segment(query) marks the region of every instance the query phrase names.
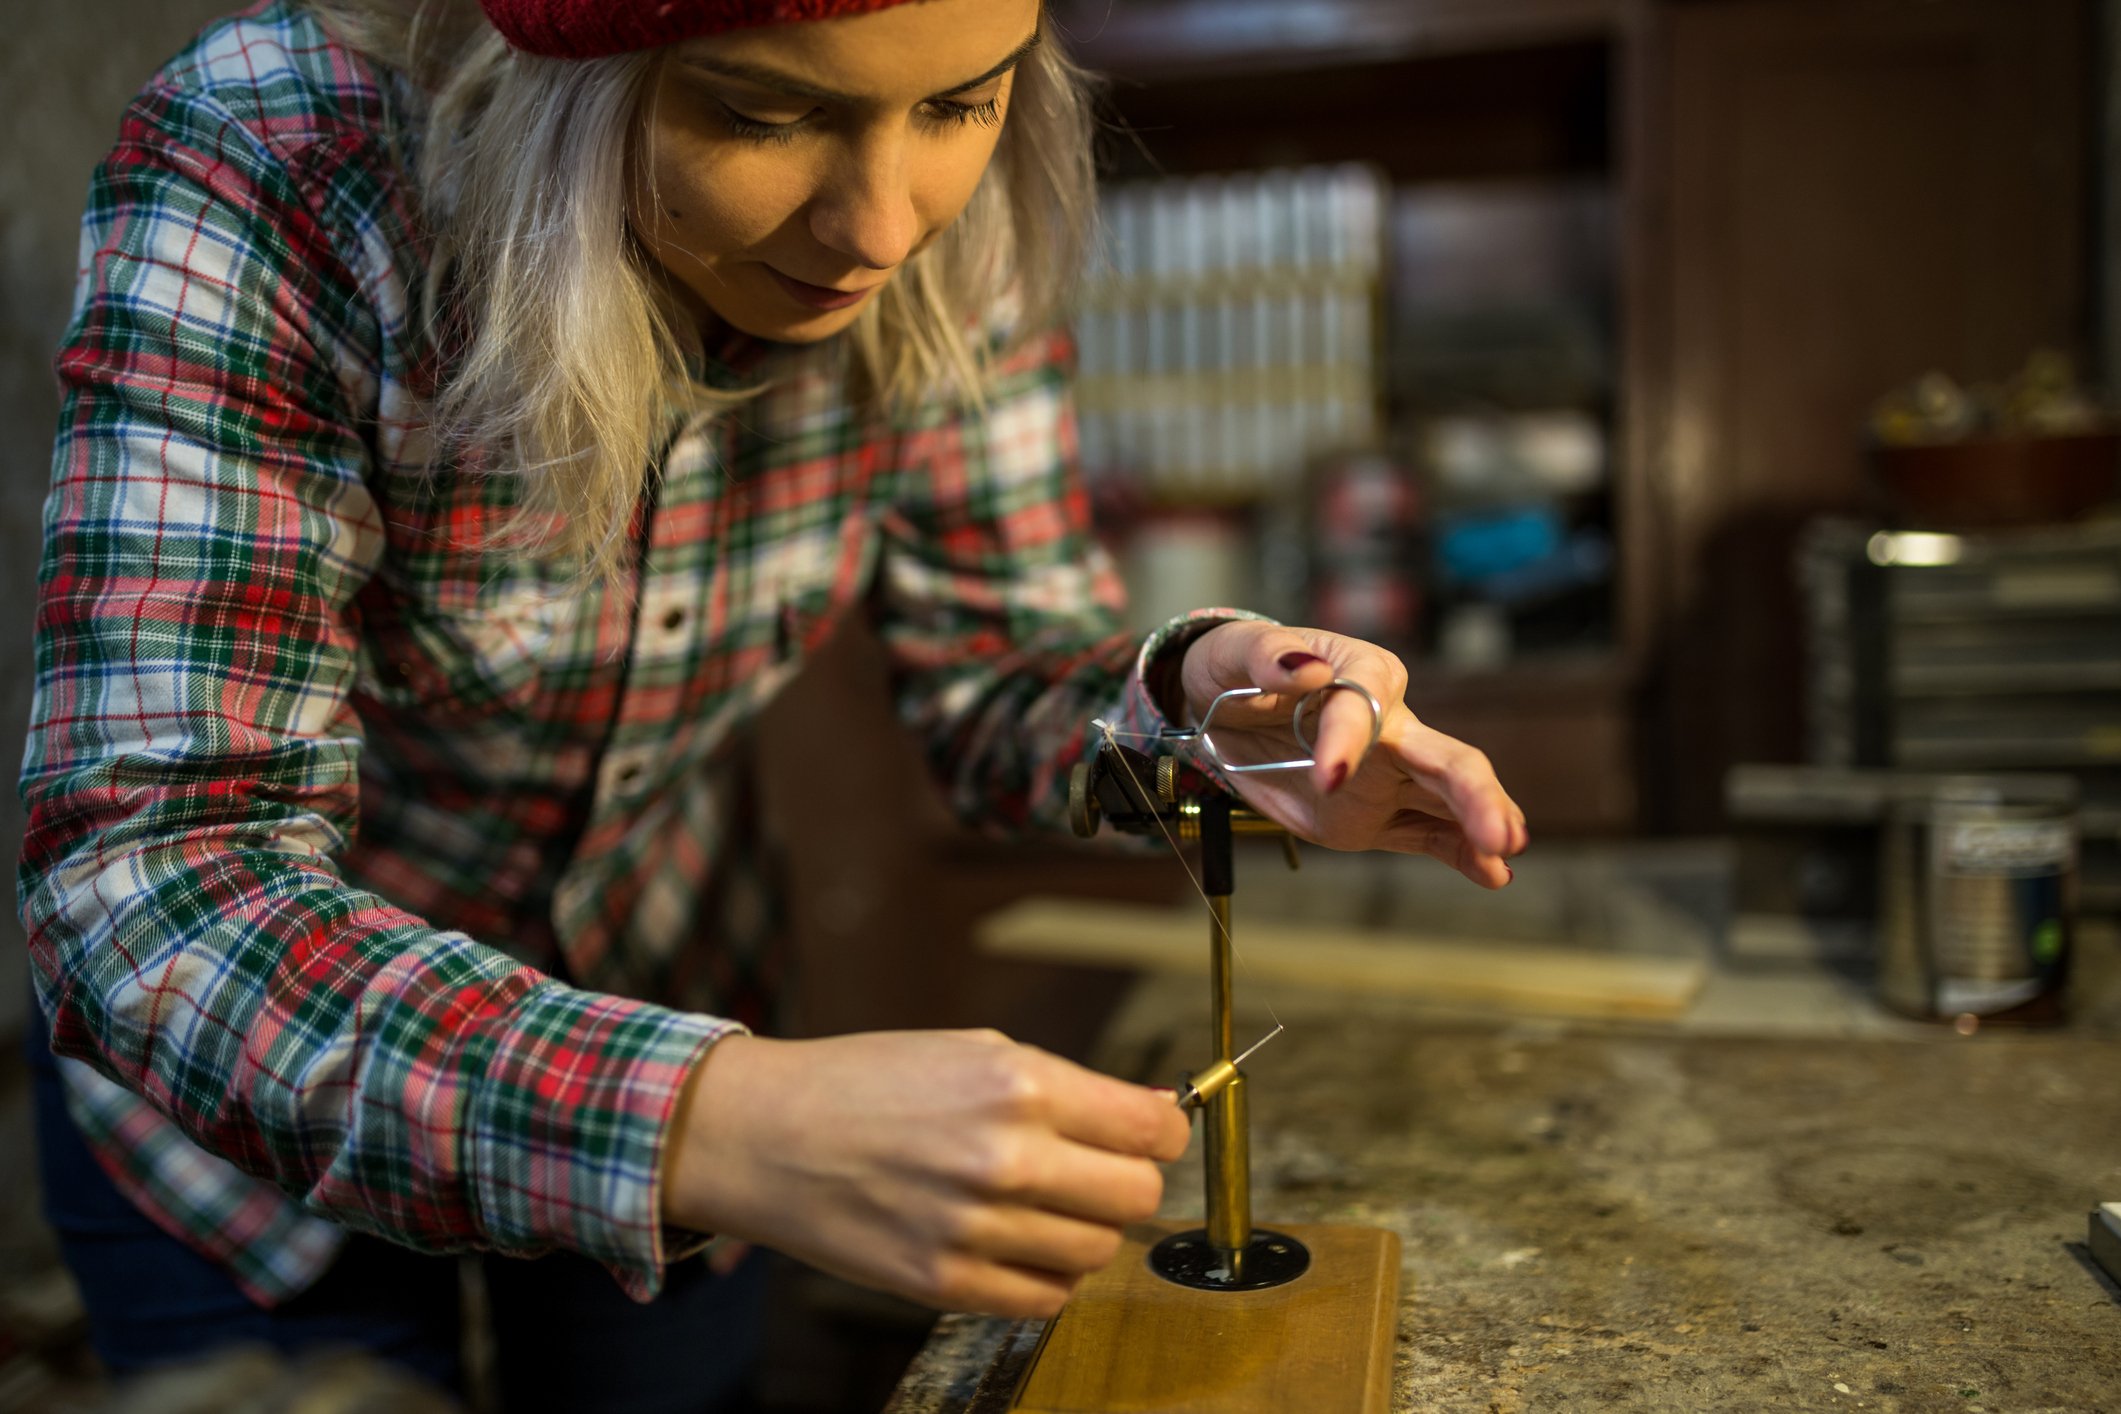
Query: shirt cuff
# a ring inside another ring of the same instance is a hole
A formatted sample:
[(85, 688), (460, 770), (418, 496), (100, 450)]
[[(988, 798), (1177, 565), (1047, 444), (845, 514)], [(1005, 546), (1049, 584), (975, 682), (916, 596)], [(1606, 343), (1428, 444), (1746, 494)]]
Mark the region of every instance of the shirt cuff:
[(1279, 622), (1266, 616), (1237, 608), (1216, 607), (1191, 610), (1165, 622), (1149, 634), (1139, 649), (1128, 698), (1128, 715), (1141, 725), (1144, 735), (1154, 735), (1166, 729), (1187, 729), (1193, 725), (1190, 721), (1173, 722), (1165, 715), (1151, 687), (1165, 671), (1175, 676), (1182, 668), (1184, 651), (1193, 641), (1221, 624), (1234, 621)]
[(466, 1174), (486, 1240), (498, 1252), (527, 1255), (562, 1246), (605, 1264), (629, 1296), (646, 1302), (660, 1290), (667, 1265), (706, 1246), (707, 1236), (665, 1226), (661, 1215), (663, 1150), (686, 1079), (715, 1042), (746, 1030), (741, 1024), (553, 983), (530, 994), (514, 1009), (466, 1117)]

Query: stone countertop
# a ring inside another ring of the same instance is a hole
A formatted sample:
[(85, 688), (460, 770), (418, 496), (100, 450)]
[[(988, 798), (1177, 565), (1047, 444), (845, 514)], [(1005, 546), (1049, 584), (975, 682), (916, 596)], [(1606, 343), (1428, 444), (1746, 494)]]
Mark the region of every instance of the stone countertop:
[[(2089, 1263), (2087, 1211), (2121, 1195), (2121, 1037), (2080, 1032), (1955, 1034), (1923, 1027), (1892, 1035), (1762, 1036), (1446, 1017), (1373, 1001), (1276, 996), (1287, 1031), (1251, 1062), (1255, 1220), (1383, 1225), (1405, 1241), (1394, 1407), (1476, 1414), (1573, 1409), (1979, 1411), (2121, 1411), (2121, 1291)], [(1038, 1324), (952, 1316), (943, 1322), (888, 1407), (889, 1414), (997, 1414), (1038, 1334)], [(1163, 1077), (1199, 1060), (1180, 1042), (1200, 1030), (1198, 985), (1184, 979), (1145, 980), (1114, 1027), (1103, 1062), (1117, 1073)], [(1199, 1145), (1168, 1179), (1166, 1216), (1200, 1214)], [(1240, 1012), (1239, 1034), (1262, 1034), (1265, 1017)]]

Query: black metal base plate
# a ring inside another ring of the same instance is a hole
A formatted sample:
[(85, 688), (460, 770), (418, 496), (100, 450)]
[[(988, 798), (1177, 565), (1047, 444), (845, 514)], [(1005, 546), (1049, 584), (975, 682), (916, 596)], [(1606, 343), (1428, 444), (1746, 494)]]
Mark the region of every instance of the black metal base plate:
[(1284, 1284), (1302, 1275), (1310, 1266), (1310, 1253), (1304, 1244), (1291, 1236), (1258, 1228), (1234, 1265), (1228, 1261), (1223, 1251), (1210, 1242), (1204, 1228), (1194, 1228), (1167, 1236), (1151, 1249), (1147, 1263), (1155, 1274), (1176, 1284), (1204, 1290), (1233, 1291), (1261, 1290)]

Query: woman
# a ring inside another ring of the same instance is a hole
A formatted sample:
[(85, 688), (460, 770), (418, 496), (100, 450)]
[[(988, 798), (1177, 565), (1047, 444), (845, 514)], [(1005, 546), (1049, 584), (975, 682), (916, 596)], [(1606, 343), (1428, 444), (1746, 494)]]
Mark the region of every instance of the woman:
[(742, 786), (744, 727), (842, 618), (866, 604), (889, 650), (902, 708), (964, 815), (1009, 826), (1052, 825), (1093, 716), (1148, 732), (1246, 684), (1269, 690), (1232, 729), (1268, 737), (1296, 695), (1345, 674), (1391, 705), (1377, 749), (1352, 695), (1329, 700), (1313, 772), (1243, 789), (1252, 802), (1326, 845), (1430, 853), (1499, 888), (1525, 826), (1481, 755), (1413, 719), (1398, 661), (1364, 643), (1207, 609), (1135, 642), (1113, 633), (1117, 594), (1073, 479), (1059, 319), (1091, 202), (1083, 90), (1032, 0), (271, 0), (208, 30), (135, 100), (91, 196), (77, 314), (58, 362), (66, 396), (47, 518), (22, 898), (56, 1068), (40, 1094), (48, 1194), (105, 1358), (121, 1371), (239, 1336), (297, 1346), (329, 1332), (451, 1379), (454, 1286), (429, 1254), (469, 1249), (549, 1261), (488, 1260), (511, 1407), (701, 1408), (740, 1362), (743, 1285), (683, 1260), (721, 1233), (935, 1305), (1044, 1316), (1150, 1212), (1187, 1132), (1168, 1099), (986, 1033), (892, 1033), (785, 1043), (750, 1034), (772, 982)]

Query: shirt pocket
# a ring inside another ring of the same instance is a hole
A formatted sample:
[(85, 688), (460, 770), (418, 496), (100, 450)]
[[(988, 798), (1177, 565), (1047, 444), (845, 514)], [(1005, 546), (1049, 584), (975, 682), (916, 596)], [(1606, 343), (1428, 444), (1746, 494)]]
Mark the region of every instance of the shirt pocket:
[(379, 594), (363, 606), (358, 689), (382, 709), (415, 727), (443, 730), (519, 724), (538, 716), (569, 613), (563, 598), (540, 585), (528, 584), (484, 594), (475, 602), (451, 608), (394, 593)]
[(775, 620), (775, 659), (793, 669), (825, 646), (855, 610), (866, 593), (875, 564), (876, 540), (869, 517), (861, 514), (846, 515), (833, 534), (829, 554), (814, 557), (806, 572), (782, 576), (773, 592)]

